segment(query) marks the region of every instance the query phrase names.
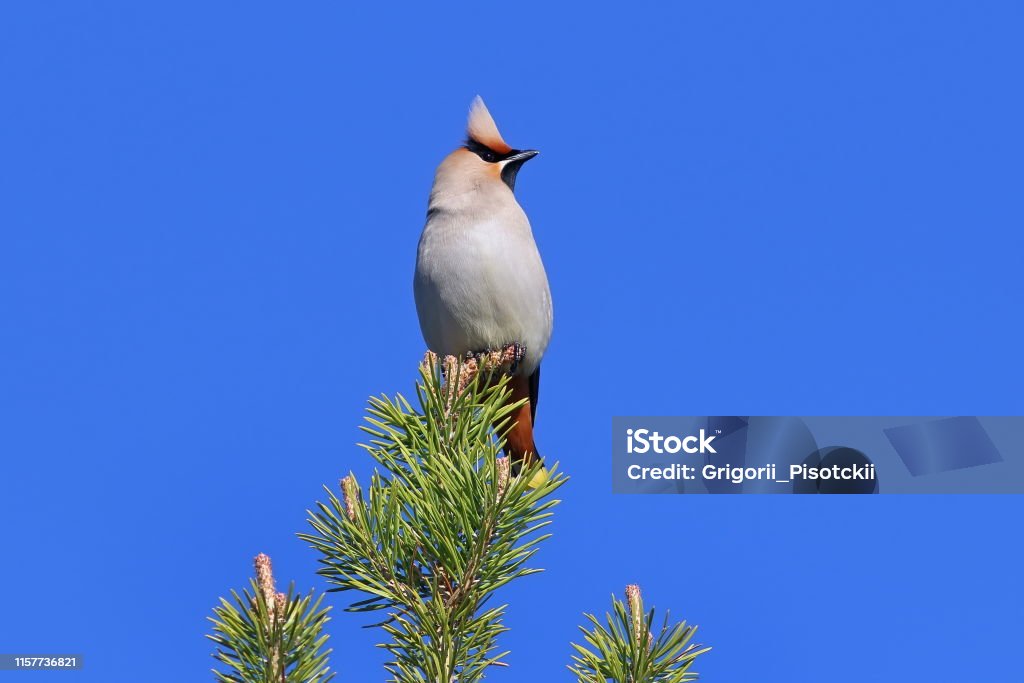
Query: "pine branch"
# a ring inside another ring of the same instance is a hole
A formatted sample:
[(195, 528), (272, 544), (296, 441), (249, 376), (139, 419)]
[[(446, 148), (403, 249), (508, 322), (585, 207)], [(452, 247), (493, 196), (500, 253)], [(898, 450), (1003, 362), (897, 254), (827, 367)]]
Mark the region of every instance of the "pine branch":
[(255, 558), (256, 578), (250, 580), (250, 589), (239, 594), (232, 590), (232, 601), (222, 599), (211, 618), (214, 634), (206, 636), (218, 645), (214, 657), (225, 667), (224, 671), (213, 670), (217, 681), (224, 683), (326, 683), (335, 677), (326, 664), (330, 649), (324, 649), (328, 636), (321, 633), (327, 621), (329, 608), (320, 609), (322, 595), (314, 601), (312, 590), (308, 596), (295, 596), (293, 583), (286, 594), (276, 591), (269, 557), (261, 553)]
[(667, 612), (657, 637), (651, 631), (655, 613), (653, 609), (645, 615), (639, 586), (631, 585), (626, 587), (627, 605), (612, 596), (613, 612), (605, 615), (607, 623), (603, 624), (593, 615), (585, 615), (592, 625), (592, 630), (580, 627), (589, 648), (575, 643), (571, 644), (577, 654), (573, 656), (574, 664), (569, 666), (580, 683), (681, 683), (698, 679), (697, 673), (688, 671), (696, 658), (711, 649), (689, 643), (697, 629), (682, 622), (669, 627), (669, 616)]
[[(467, 363), (427, 356), (416, 391), (417, 408), (400, 396), (371, 398), (365, 430), (371, 440), (363, 446), (378, 464), (365, 495), (352, 474), (341, 480), (341, 498), (327, 488), (327, 501), (308, 514), (313, 532), (299, 535), (321, 554), (321, 574), (340, 591), (358, 591), (366, 597), (350, 604), (348, 611), (384, 610), (388, 617), (378, 625), (392, 639), (382, 645), (394, 658), (386, 667), (393, 681), (438, 683), (479, 681), (489, 666), (503, 665), (504, 652), (495, 652), (505, 606), (484, 607), (495, 591), (509, 582), (539, 571), (526, 565), (549, 534), (538, 533), (551, 522), (552, 494), (566, 479), (554, 471), (534, 489), (529, 488), (534, 467), (512, 478), (507, 459), (499, 455), (509, 416), (523, 403), (509, 404), (508, 371), (521, 357), (517, 345), (501, 351), (480, 356)], [(491, 431), (492, 424), (500, 424), (498, 436)]]
[[(298, 535), (320, 553), (321, 573), (336, 591), (356, 591), (363, 595), (346, 608), (353, 613), (383, 611), (387, 616), (377, 625), (391, 640), (380, 645), (393, 657), (385, 667), (395, 683), (471, 683), (482, 679), (490, 666), (503, 666), (506, 653), (496, 649), (506, 605), (487, 606), (495, 591), (515, 579), (540, 571), (527, 565), (549, 534), (543, 532), (558, 501), (549, 496), (567, 480), (553, 469), (546, 477), (537, 477), (540, 465), (529, 466), (513, 477), (508, 459), (499, 455), (510, 417), (523, 403), (509, 404), (508, 377), (522, 357), (522, 347), (514, 346), (464, 359), (427, 357), (416, 388), (417, 408), (401, 396), (371, 398), (365, 431), (371, 439), (363, 446), (378, 464), (365, 493), (352, 473), (340, 480), (340, 496), (328, 488), (326, 501), (308, 514), (312, 532)], [(304, 597), (276, 592), (269, 558), (260, 554), (249, 588), (213, 610), (215, 657), (225, 668), (214, 675), (223, 683), (325, 683), (335, 677), (327, 666), (326, 634), (321, 634), (329, 617), (312, 592)], [(590, 630), (581, 627), (586, 645), (572, 644), (576, 652), (570, 669), (581, 683), (683, 683), (698, 678), (690, 669), (696, 658), (711, 649), (689, 644), (696, 630), (684, 622), (670, 626), (667, 612), (657, 636), (652, 631), (655, 610), (645, 613), (638, 586), (630, 585), (624, 603), (615, 598), (604, 623), (589, 614)]]

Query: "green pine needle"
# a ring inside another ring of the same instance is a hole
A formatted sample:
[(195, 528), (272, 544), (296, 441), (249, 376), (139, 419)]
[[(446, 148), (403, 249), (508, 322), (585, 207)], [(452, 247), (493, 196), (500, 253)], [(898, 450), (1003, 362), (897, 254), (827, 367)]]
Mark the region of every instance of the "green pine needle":
[(324, 647), (328, 637), (322, 630), (329, 619), (327, 615), (330, 608), (320, 609), (322, 595), (313, 600), (313, 592), (305, 596), (297, 596), (292, 585), (271, 607), (254, 579), (250, 581), (250, 590), (244, 590), (241, 595), (232, 590), (232, 601), (223, 599), (209, 619), (213, 624), (213, 634), (206, 636), (218, 645), (214, 656), (223, 666), (223, 670), (214, 670), (216, 680), (223, 683), (325, 683), (335, 677), (326, 664), (331, 650)]
[[(313, 532), (299, 535), (321, 554), (319, 572), (338, 591), (357, 591), (363, 595), (348, 606), (349, 611), (386, 610), (387, 618), (378, 625), (391, 639), (380, 645), (393, 656), (386, 668), (396, 682), (480, 681), (489, 667), (502, 664), (505, 653), (495, 651), (506, 606), (484, 608), (492, 593), (511, 581), (538, 571), (527, 565), (547, 535), (539, 532), (550, 523), (551, 508), (559, 502), (549, 497), (567, 478), (554, 471), (536, 490), (527, 486), (535, 469), (528, 468), (517, 477), (509, 476), (508, 462), (501, 457), (501, 440), (510, 415), (522, 404), (508, 404), (507, 376), (489, 386), (477, 375), (461, 393), (455, 381), (443, 382), (440, 367), (424, 365), (416, 392), (416, 407), (402, 397), (371, 397), (365, 427), (369, 442), (362, 445), (379, 466), (365, 493), (351, 474), (342, 481), (342, 496), (327, 488), (327, 500), (308, 513)], [(503, 423), (496, 436), (491, 426)]]
[(575, 653), (570, 669), (581, 683), (680, 683), (697, 680), (698, 674), (689, 670), (696, 658), (711, 649), (689, 643), (697, 629), (683, 622), (670, 626), (667, 612), (657, 636), (652, 631), (654, 609), (645, 614), (638, 586), (628, 586), (627, 591), (628, 606), (612, 595), (612, 614), (606, 614), (604, 624), (594, 615), (585, 615), (591, 626), (590, 630), (580, 626), (586, 645), (572, 643)]

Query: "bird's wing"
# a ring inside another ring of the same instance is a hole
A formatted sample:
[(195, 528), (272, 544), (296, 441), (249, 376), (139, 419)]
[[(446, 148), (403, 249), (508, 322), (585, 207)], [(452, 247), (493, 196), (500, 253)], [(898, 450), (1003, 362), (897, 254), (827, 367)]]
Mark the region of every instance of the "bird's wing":
[(531, 421), (534, 426), (536, 423), (536, 413), (539, 396), (540, 376), (540, 365), (538, 365), (536, 369), (529, 378), (529, 396), (531, 411)]

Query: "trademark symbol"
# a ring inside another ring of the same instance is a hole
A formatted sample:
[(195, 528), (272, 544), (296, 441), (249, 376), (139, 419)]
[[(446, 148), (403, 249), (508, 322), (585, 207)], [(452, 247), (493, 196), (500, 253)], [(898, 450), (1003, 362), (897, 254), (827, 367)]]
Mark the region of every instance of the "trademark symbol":
[(715, 430), (716, 434), (720, 435), (722, 434), (722, 430), (718, 429)]

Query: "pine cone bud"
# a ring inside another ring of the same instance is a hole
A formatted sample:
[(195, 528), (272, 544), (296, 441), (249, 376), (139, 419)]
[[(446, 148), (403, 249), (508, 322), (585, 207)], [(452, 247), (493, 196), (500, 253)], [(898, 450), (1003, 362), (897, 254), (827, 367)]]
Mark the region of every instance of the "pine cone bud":
[(359, 493), (357, 484), (354, 476), (350, 474), (339, 481), (342, 490), (346, 513), (349, 520), (354, 521), (356, 517), (356, 507), (359, 503)]
[(497, 488), (499, 497), (503, 496), (507, 489), (510, 476), (511, 463), (509, 457), (502, 457), (497, 459), (496, 464)]
[(638, 643), (641, 641), (643, 633), (643, 622), (644, 618), (642, 600), (639, 585), (631, 584), (626, 586), (626, 596), (630, 614), (632, 621), (633, 635)]
[(268, 606), (272, 608), (274, 601), (274, 596), (276, 592), (274, 582), (271, 559), (266, 554), (260, 553), (255, 557), (254, 562), (258, 586)]

